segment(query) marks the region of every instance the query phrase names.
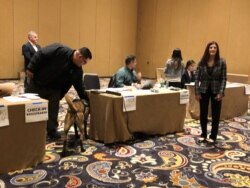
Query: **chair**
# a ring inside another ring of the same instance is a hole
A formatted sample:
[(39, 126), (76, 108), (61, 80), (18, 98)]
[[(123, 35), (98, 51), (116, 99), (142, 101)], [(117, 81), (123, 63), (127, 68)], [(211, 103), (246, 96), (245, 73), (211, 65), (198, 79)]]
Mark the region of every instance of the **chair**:
[(67, 139), (69, 130), (72, 125), (74, 125), (75, 133), (77, 140), (79, 137), (77, 130), (78, 128), (80, 133), (80, 138), (78, 142), (79, 146), (80, 144), (81, 152), (82, 152), (86, 151), (84, 150), (82, 141), (83, 141), (85, 135), (85, 139), (86, 137), (86, 133), (87, 129), (85, 128), (86, 124), (85, 118), (88, 118), (89, 114), (89, 111), (87, 111), (89, 107), (85, 105), (85, 103), (80, 99), (74, 99), (67, 94), (65, 95), (65, 99), (69, 107), (66, 114), (64, 122), (64, 130), (63, 141), (64, 139), (63, 146), (63, 150), (61, 154), (62, 157), (65, 157), (67, 154)]
[(115, 87), (116, 78), (116, 74), (114, 74), (110, 79), (109, 83), (108, 84), (108, 88), (111, 88)]
[(85, 87), (86, 90), (95, 89), (100, 89), (100, 81), (98, 75), (93, 73), (85, 73), (83, 76), (83, 83)]
[[(86, 90), (96, 89), (100, 89), (100, 83), (99, 76), (97, 74), (93, 73), (84, 73), (83, 78), (83, 83)], [(87, 116), (84, 119), (84, 130), (85, 138), (88, 138), (87, 131), (87, 123), (90, 112), (90, 108), (88, 105), (85, 110), (86, 110), (85, 116)]]
[[(67, 135), (69, 130), (72, 124), (74, 125), (75, 135), (76, 139), (79, 139), (79, 137), (77, 129), (79, 129), (80, 133), (80, 138), (79, 143), (81, 148), (81, 152), (85, 151), (82, 145), (83, 138), (87, 139), (88, 138), (87, 131), (87, 124), (90, 113), (90, 108), (88, 104), (83, 102), (82, 100), (78, 99), (73, 100), (70, 96), (66, 94), (65, 99), (69, 106), (65, 119), (64, 126), (64, 142), (63, 147), (62, 156), (66, 156), (67, 148), (66, 149)], [(86, 90), (95, 89), (100, 89), (100, 82), (99, 78), (97, 74), (93, 74), (87, 73), (83, 75), (83, 84)], [(84, 132), (84, 137), (83, 134), (83, 130)]]

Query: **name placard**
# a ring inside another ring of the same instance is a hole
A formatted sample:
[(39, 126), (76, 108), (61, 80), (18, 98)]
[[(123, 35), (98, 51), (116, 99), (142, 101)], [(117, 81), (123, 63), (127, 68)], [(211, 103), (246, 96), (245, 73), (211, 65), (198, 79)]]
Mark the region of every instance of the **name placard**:
[(185, 104), (189, 103), (189, 90), (180, 90), (180, 104)]
[(31, 103), (25, 104), (25, 122), (28, 123), (32, 122), (47, 121), (48, 119), (48, 102), (33, 102), (35, 103)]
[(128, 96), (123, 96), (123, 112), (134, 111), (136, 110), (136, 96), (132, 95)]
[(245, 95), (250, 95), (250, 85), (245, 85)]

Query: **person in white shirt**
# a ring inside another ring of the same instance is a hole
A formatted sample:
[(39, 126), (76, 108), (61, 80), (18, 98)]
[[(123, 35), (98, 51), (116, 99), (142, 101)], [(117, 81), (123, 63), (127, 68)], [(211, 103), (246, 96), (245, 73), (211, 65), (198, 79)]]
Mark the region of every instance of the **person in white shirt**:
[[(24, 44), (23, 43), (22, 50), (22, 54), (24, 57), (24, 70), (26, 73), (27, 67), (31, 59), (36, 52), (42, 48), (40, 47), (42, 46), (38, 45), (38, 34), (34, 31), (30, 31), (28, 34), (28, 42)], [(25, 76), (24, 84), (24, 88), (28, 87), (27, 86), (27, 76)]]

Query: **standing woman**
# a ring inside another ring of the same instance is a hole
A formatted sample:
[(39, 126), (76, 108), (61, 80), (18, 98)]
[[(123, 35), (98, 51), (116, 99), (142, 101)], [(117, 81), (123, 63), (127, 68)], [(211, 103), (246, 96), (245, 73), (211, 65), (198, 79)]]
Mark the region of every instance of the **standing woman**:
[[(227, 80), (227, 76), (226, 63), (224, 59), (220, 58), (219, 47), (217, 42), (213, 41), (208, 43), (203, 56), (200, 61), (197, 68), (195, 76), (195, 91), (196, 99), (200, 104), (200, 121), (202, 132), (201, 136), (199, 139), (199, 144), (206, 141), (210, 144), (214, 144), (217, 138), (221, 109), (222, 99), (224, 96), (224, 92)], [(208, 107), (210, 98), (211, 99), (212, 121), (212, 129), (210, 135), (208, 140), (207, 138), (207, 133), (208, 111)]]
[(179, 48), (175, 48), (173, 51), (171, 59), (168, 59), (166, 63), (165, 74), (168, 80), (176, 80), (181, 81), (181, 78), (184, 72), (184, 65), (182, 57), (181, 50)]

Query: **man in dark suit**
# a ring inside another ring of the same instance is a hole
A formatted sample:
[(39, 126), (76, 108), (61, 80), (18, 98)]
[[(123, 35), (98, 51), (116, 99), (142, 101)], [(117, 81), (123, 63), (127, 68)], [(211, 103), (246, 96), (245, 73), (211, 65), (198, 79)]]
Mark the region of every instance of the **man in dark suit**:
[[(36, 52), (41, 49), (40, 45), (37, 44), (38, 40), (38, 36), (36, 32), (32, 31), (31, 30), (28, 34), (28, 42), (23, 45), (22, 48), (22, 54), (24, 57), (24, 70), (26, 73), (27, 67), (31, 59)], [(27, 76), (25, 76), (24, 85), (25, 90), (27, 87)]]

